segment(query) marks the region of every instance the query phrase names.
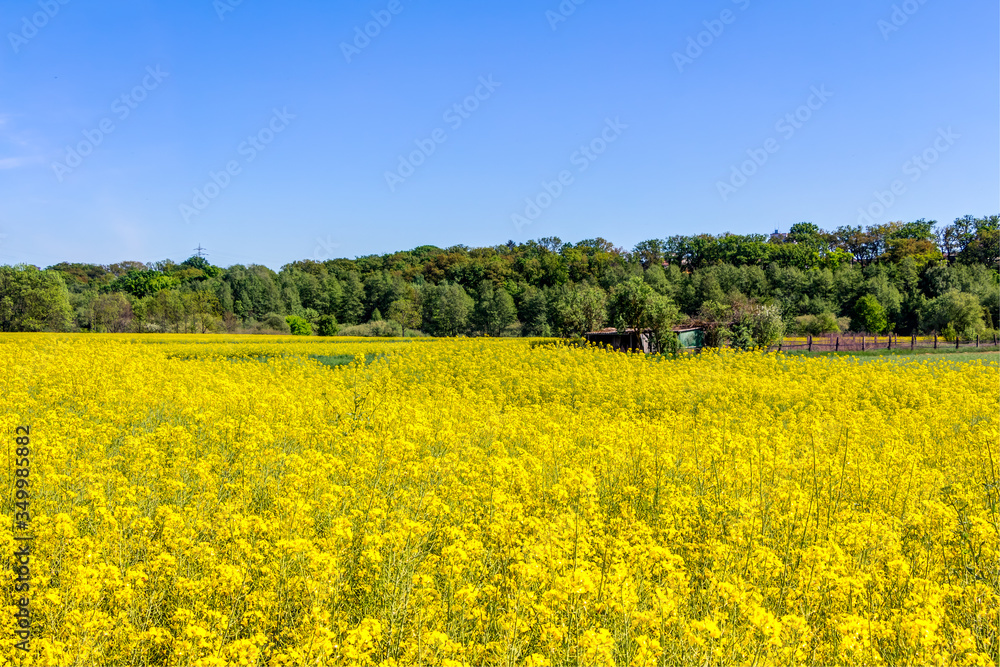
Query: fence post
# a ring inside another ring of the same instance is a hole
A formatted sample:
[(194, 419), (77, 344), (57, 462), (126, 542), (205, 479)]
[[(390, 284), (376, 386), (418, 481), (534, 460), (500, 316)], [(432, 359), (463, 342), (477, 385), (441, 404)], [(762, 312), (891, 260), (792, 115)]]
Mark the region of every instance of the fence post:
[(807, 341), (808, 339), (808, 351), (811, 352), (812, 350), (812, 337), (813, 336), (809, 335)]
[(862, 351), (865, 351), (866, 347), (866, 337), (864, 336), (862, 336)]
[(936, 350), (938, 346), (938, 337), (936, 333), (934, 336), (934, 349)]
[(960, 336), (956, 334), (956, 350), (959, 349), (960, 340)]
[(976, 347), (979, 348), (980, 346), (980, 338), (978, 333), (976, 336)]
[(887, 350), (891, 350), (892, 348), (892, 336), (890, 333), (888, 337)]
[(915, 350), (916, 335), (915, 333), (911, 335), (911, 351)]
[(838, 336), (836, 339), (836, 346), (835, 351), (839, 352), (840, 341), (840, 337)]

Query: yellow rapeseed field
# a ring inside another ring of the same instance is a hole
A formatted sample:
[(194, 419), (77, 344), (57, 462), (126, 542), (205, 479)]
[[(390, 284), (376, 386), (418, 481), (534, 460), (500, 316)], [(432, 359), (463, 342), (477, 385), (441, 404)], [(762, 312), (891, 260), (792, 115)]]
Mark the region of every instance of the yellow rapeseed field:
[[(997, 665), (1000, 636), (999, 366), (996, 362), (888, 361), (722, 352), (671, 360), (529, 341), (488, 339), (392, 341), (275, 338), (24, 335), (0, 335), (0, 430), (6, 439), (0, 544), (7, 567), (0, 663), (55, 665)], [(30, 530), (30, 591), (16, 593), (18, 538)], [(18, 601), (30, 602), (30, 649), (17, 648)], [(29, 457), (30, 505), (18, 506), (16, 467)], [(21, 426), (30, 428), (29, 447), (14, 440)], [(316, 357), (352, 356), (337, 367)], [(31, 516), (19, 528), (14, 517), (26, 506)]]

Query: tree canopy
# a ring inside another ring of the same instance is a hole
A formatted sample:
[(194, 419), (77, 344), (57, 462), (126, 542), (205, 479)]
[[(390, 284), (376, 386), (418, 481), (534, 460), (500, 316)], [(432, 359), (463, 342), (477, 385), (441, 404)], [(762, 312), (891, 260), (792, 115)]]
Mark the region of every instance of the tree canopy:
[(662, 338), (675, 323), (701, 324), (723, 338), (746, 341), (773, 337), (777, 327), (802, 333), (848, 329), (905, 333), (941, 331), (950, 326), (962, 335), (995, 330), (1000, 314), (1000, 215), (964, 216), (945, 226), (925, 219), (824, 230), (809, 222), (794, 223), (786, 234), (699, 234), (646, 240), (627, 251), (602, 237), (567, 243), (556, 237), (478, 248), (424, 246), (383, 255), (293, 262), (276, 271), (261, 265), (217, 267), (200, 254), (177, 263), (168, 259), (151, 264), (130, 261), (111, 265), (61, 263), (43, 270), (28, 266), (0, 267), (0, 328), (6, 331), (238, 332), (345, 334), (410, 332), (441, 336), (470, 335), (574, 336), (607, 326), (657, 328)]

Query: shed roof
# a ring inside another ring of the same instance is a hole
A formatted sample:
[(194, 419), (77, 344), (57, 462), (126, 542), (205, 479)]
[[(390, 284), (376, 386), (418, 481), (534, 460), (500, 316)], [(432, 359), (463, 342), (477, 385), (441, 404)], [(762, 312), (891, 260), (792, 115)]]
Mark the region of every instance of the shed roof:
[[(612, 326), (598, 331), (587, 332), (585, 335), (603, 335), (626, 334), (636, 333), (634, 329), (627, 329), (620, 331)], [(671, 329), (675, 333), (683, 333), (693, 331), (700, 331), (704, 329), (704, 327), (695, 326), (693, 327), (681, 327)], [(643, 330), (643, 333), (651, 333), (652, 329), (648, 328)]]
[[(631, 334), (635, 333), (635, 329), (627, 329), (619, 331), (619, 330), (613, 327), (609, 327), (598, 331), (588, 332), (584, 335), (606, 335)], [(649, 333), (653, 330), (648, 328), (643, 330), (643, 333)]]

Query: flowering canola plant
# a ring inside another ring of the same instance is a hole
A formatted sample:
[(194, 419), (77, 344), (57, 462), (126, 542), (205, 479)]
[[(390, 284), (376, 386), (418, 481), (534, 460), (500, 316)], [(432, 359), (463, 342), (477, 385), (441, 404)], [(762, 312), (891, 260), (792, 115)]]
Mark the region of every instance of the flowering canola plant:
[[(930, 360), (896, 362), (725, 352), (670, 359), (522, 340), (386, 340), (5, 334), (0, 337), (0, 431), (12, 443), (17, 426), (31, 426), (32, 634), (29, 652), (16, 647), (13, 572), (4, 568), (3, 664), (86, 665), (776, 665), (997, 665), (1000, 622), (998, 394), (1000, 364)], [(8, 560), (16, 550), (13, 485), (1, 497), (0, 549)], [(329, 367), (319, 358), (346, 355), (349, 363)]]

